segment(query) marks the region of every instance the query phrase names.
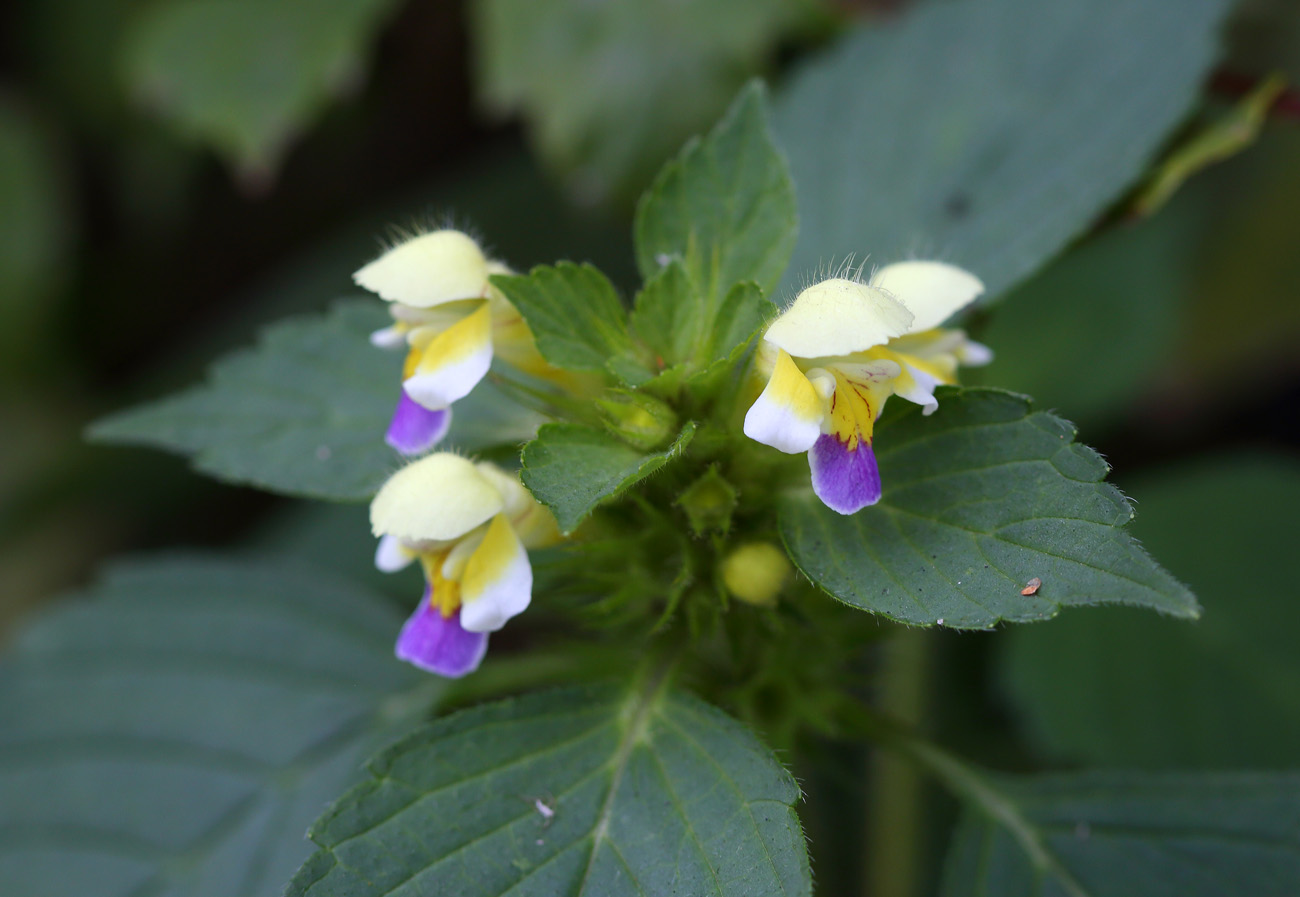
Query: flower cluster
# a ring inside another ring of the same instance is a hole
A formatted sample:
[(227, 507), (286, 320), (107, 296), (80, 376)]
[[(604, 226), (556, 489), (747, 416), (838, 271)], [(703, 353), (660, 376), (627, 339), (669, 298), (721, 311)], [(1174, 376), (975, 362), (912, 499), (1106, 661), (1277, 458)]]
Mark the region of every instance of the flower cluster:
[(767, 384), (746, 415), (743, 432), (751, 438), (790, 454), (807, 452), (814, 491), (827, 506), (842, 514), (852, 514), (880, 499), (881, 483), (872, 444), (874, 424), (891, 394), (921, 405), (928, 416), (939, 406), (933, 392), (938, 385), (955, 383), (958, 364), (975, 365), (990, 362), (992, 352), (960, 331), (939, 329), (939, 325), (983, 293), (983, 284), (971, 274), (954, 266), (929, 260), (890, 264), (876, 272), (869, 283), (835, 277), (809, 287), (767, 328), (758, 352), (758, 368), (767, 375)]
[[(487, 374), (494, 355), (563, 389), (582, 391), (581, 381), (545, 363), (522, 316), (488, 279), (509, 269), (487, 258), (475, 241), (459, 231), (439, 230), (404, 241), (355, 273), (356, 282), (389, 302), (395, 324), (371, 336), (376, 346), (408, 348), (400, 399), (386, 441), (405, 456), (425, 455), (390, 477), (371, 504), (371, 523), (379, 542), (375, 562), (382, 571), (393, 571), (419, 561), (427, 580), (422, 600), (398, 637), (396, 654), (404, 660), (444, 676), (461, 676), (477, 668), (486, 651), (488, 636), (530, 605), (533, 579), (528, 550), (556, 543), (560, 537), (554, 517), (507, 470), (444, 452), (426, 454), (447, 434), (452, 403), (465, 397)], [(987, 363), (992, 353), (960, 331), (939, 326), (983, 293), (981, 281), (960, 268), (934, 261), (909, 261), (883, 267), (868, 281), (835, 277), (806, 288), (766, 329), (754, 357), (754, 399), (744, 419), (744, 435), (786, 453), (808, 453), (813, 490), (829, 508), (852, 515), (881, 498), (881, 483), (872, 444), (875, 421), (891, 394), (921, 405), (926, 415), (937, 409), (936, 386), (955, 383), (958, 366)], [(719, 581), (730, 595), (754, 605), (773, 605), (788, 578), (790, 565), (779, 547), (762, 541), (739, 543), (719, 563)], [(645, 450), (675, 426), (676, 411), (656, 396), (617, 388), (593, 404), (628, 444)], [(733, 425), (716, 434), (722, 441), (732, 438)], [(641, 429), (624, 427), (629, 413)]]
[(476, 669), (486, 652), (488, 636), (529, 606), (533, 575), (526, 550), (552, 544), (560, 538), (553, 516), (532, 498), (514, 476), (488, 463), (475, 463), (451, 453), (434, 453), (410, 464), (389, 479), (373, 500), (370, 511), (373, 533), (380, 538), (374, 563), (384, 572), (394, 572), (418, 560), (425, 572), (425, 595), (397, 638), (397, 657), (443, 676), (458, 677)]

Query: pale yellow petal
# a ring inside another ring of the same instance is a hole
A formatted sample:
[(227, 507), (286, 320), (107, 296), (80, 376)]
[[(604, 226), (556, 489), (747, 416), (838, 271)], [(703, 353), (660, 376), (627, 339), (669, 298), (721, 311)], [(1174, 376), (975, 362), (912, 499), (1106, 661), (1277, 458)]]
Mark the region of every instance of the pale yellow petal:
[(355, 273), (354, 280), (358, 285), (377, 294), (383, 299), (418, 308), (426, 308), (448, 302), (486, 296), (488, 263), (477, 243), (464, 233), (453, 230), (438, 230), (418, 236), (397, 245)]
[(376, 536), (391, 535), (410, 543), (441, 541), (459, 538), (493, 517), (504, 508), (505, 502), (497, 488), (479, 473), (471, 461), (449, 453), (435, 453), (404, 467), (386, 482), (372, 502), (370, 512), (372, 530)]
[(956, 266), (936, 261), (907, 261), (888, 265), (878, 270), (871, 279), (872, 285), (889, 293), (900, 302), (915, 316), (907, 332), (918, 332), (937, 327), (958, 311), (968, 305), (984, 292), (984, 285), (976, 276)]
[(810, 358), (845, 355), (866, 350), (907, 332), (913, 322), (913, 314), (899, 302), (872, 286), (838, 278), (821, 282), (802, 291), (796, 299), (772, 324), (765, 333), (765, 339), (795, 357)]

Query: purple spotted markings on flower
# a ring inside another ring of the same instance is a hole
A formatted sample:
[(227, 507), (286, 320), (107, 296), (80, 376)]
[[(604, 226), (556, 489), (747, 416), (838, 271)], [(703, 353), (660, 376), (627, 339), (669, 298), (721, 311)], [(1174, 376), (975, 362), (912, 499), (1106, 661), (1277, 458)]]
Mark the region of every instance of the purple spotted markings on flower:
[(814, 492), (831, 510), (849, 515), (880, 500), (883, 490), (873, 448), (874, 424), (891, 394), (919, 404), (927, 415), (939, 407), (934, 392), (938, 385), (955, 383), (958, 366), (985, 364), (993, 357), (987, 348), (967, 338), (964, 332), (938, 326), (983, 293), (983, 283), (962, 269), (939, 262), (915, 261), (892, 264), (877, 271), (868, 283), (836, 277), (806, 288), (768, 328), (757, 352), (757, 369), (766, 376), (766, 385), (745, 416), (745, 435), (789, 454), (807, 452)]

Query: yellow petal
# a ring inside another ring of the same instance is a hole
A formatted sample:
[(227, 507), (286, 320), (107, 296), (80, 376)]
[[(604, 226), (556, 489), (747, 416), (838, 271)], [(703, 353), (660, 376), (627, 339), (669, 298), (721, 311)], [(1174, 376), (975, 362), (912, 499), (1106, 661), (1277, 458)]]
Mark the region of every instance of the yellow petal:
[(435, 453), (404, 467), (386, 482), (372, 502), (370, 512), (372, 530), (376, 536), (391, 535), (410, 543), (430, 542), (457, 539), (493, 517), (503, 509), (505, 502), (496, 487), (479, 473), (469, 460), (449, 453)]
[(436, 336), (425, 345), (416, 364), (403, 381), (404, 390), (416, 402), (429, 409), (436, 410), (445, 408), (469, 393), (488, 372), (493, 354), (490, 308), (483, 302), (478, 310)]
[(394, 247), (355, 273), (354, 280), (359, 286), (376, 293), (383, 299), (419, 308), (427, 308), (447, 302), (485, 296), (489, 264), (475, 241), (463, 233), (455, 230), (439, 230), (417, 236)]
[(460, 620), (462, 627), (471, 632), (487, 632), (499, 630), (510, 618), (526, 609), (531, 599), (532, 573), (526, 552), (505, 515), (500, 513), (492, 521), (481, 543), (469, 558), (461, 580), (462, 607)]
[(816, 284), (802, 291), (791, 306), (774, 321), (765, 334), (765, 339), (794, 356), (808, 358), (845, 355), (866, 350), (907, 332), (913, 321), (913, 314), (899, 302), (871, 286), (844, 279), (835, 278)]
[(976, 276), (956, 266), (936, 261), (908, 261), (888, 265), (877, 271), (871, 281), (872, 285), (890, 293), (915, 316), (908, 332), (918, 332), (937, 327), (959, 310), (968, 305), (984, 292), (984, 285)]
[(821, 426), (825, 413), (825, 399), (784, 350), (778, 350), (778, 356), (771, 376), (764, 390), (746, 414), (743, 430), (748, 437), (786, 453), (795, 454), (807, 451), (821, 434)]

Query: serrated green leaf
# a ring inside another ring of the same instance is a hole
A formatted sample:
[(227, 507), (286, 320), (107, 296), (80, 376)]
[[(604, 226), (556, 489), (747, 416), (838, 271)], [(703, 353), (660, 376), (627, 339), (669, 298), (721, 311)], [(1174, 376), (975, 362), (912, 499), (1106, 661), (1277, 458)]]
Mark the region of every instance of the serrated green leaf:
[[(1294, 546), (1294, 509), (1300, 506), (1300, 465), (1290, 458), (1241, 455), (1206, 459), (1190, 467), (1165, 470), (1140, 480), (1141, 512), (1133, 527), (1143, 543), (1189, 582), (1205, 605), (1205, 617), (1194, 625), (1179, 625), (1121, 609), (1097, 609), (1070, 615), (1051, 626), (1019, 628), (1000, 641), (999, 676), (1034, 743), (1054, 758), (1103, 766), (1254, 768), (1284, 768), (1300, 758), (1300, 661), (1293, 636), (1300, 627), (1300, 606), (1295, 601), (1295, 573), (1286, 561)], [(1214, 525), (1206, 525), (1206, 508), (1214, 508)]]
[(756, 82), (743, 90), (723, 119), (701, 140), (692, 141), (662, 171), (638, 205), (634, 233), (638, 264), (647, 282), (674, 259), (681, 259), (694, 287), (699, 304), (697, 334), (710, 335), (719, 306), (734, 284), (751, 280), (770, 293), (787, 267), (797, 228), (794, 193), (785, 162), (769, 134), (763, 88)]
[[(290, 884), (285, 897), (368, 897), (455, 893), (463, 897), (670, 894), (758, 897), (811, 894), (811, 883), (803, 837), (793, 806), (800, 793), (792, 778), (747, 730), (715, 709), (682, 694), (650, 689), (583, 688), (547, 692), (479, 707), (440, 720), (385, 751), (370, 764), (373, 779), (348, 793), (310, 831), (320, 848)], [(548, 821), (535, 802), (554, 813)]]
[[(880, 503), (848, 517), (834, 513), (809, 494), (783, 498), (780, 509), (780, 531), (795, 564), (815, 583), (845, 603), (907, 623), (968, 629), (1049, 618), (1066, 606), (1112, 603), (1139, 605), (1182, 617), (1196, 617), (1199, 609), (1192, 594), (1149, 557), (1125, 528), (1134, 512), (1120, 491), (1103, 480), (1109, 468), (1091, 448), (1075, 443), (1072, 425), (1046, 412), (1034, 411), (1026, 398), (998, 390), (947, 388), (940, 390), (936, 414), (925, 418), (918, 406), (896, 401), (876, 431), (875, 446), (884, 492)], [(1021, 594), (1030, 579), (1042, 581), (1035, 595)]]
[(765, 298), (757, 283), (743, 282), (733, 286), (725, 296), (712, 323), (703, 355), (706, 364), (723, 361), (735, 362), (738, 356), (769, 320), (775, 316), (778, 310), (774, 304)]
[[(292, 317), (265, 330), (257, 347), (230, 355), (213, 366), (207, 384), (142, 407), (119, 413), (94, 424), (87, 434), (94, 441), (153, 446), (193, 457), (196, 469), (215, 478), (291, 495), (340, 500), (367, 500), (403, 461), (384, 441), (384, 435), (400, 390), (401, 354), (384, 352), (371, 345), (366, 334), (390, 322), (381, 305), (374, 302), (342, 302), (327, 315)], [(445, 446), (471, 451), (528, 440), (540, 421), (539, 416), (509, 401), (489, 383), (484, 383), (453, 409), (452, 431)]]
[(690, 135), (714, 121), (746, 78), (753, 75), (784, 33), (824, 14), (815, 3), (768, 0), (683, 0), (671, 3), (592, 3), (581, 0), (485, 0), (470, 6), (478, 51), (478, 88), (486, 104), (502, 112), (519, 110), (529, 122), (531, 139), (547, 162), (568, 176), (571, 191), (587, 203), (623, 196), (634, 197), (665, 159)]
[(670, 263), (649, 277), (635, 301), (631, 316), (631, 326), (634, 333), (656, 356), (656, 362), (660, 367), (667, 368), (690, 360), (700, 336), (699, 306), (691, 280), (681, 260), (673, 259)]
[(365, 52), (383, 16), (394, 6), (393, 0), (279, 0), (273, 4), (254, 0), (179, 0), (150, 6), (136, 20), (127, 39), (126, 74), (130, 90), (142, 102), (166, 117), (181, 134), (209, 145), (239, 168), (264, 175), (275, 168), (291, 140), (307, 128), (333, 98), (361, 78)]
[(776, 99), (773, 123), (798, 186), (801, 234), (785, 284), (791, 287), (819, 267), (854, 256), (881, 264), (918, 254), (935, 255), (976, 272), (994, 296), (1027, 275), (1097, 219), (1118, 194), (1135, 181), (1197, 95), (1214, 58), (1227, 0), (1188, 0), (1174, 5), (1161, 0), (959, 0), (915, 4), (892, 22), (863, 25), (805, 66)]
[(640, 364), (628, 328), (627, 313), (616, 291), (606, 276), (592, 265), (561, 262), (555, 266), (537, 266), (527, 275), (496, 275), (491, 280), (519, 311), (533, 332), (539, 352), (553, 365), (569, 370), (611, 372), (631, 386), (650, 378), (651, 373)]
[(364, 757), (411, 725), (435, 699), (442, 684), (395, 661), (391, 649), (401, 620), (381, 598), (301, 571), (193, 557), (176, 557), (121, 566), (82, 600), (63, 604), (30, 625), (15, 645), (0, 676), (0, 878), (8, 895), (123, 897), (163, 893), (177, 897), (259, 897), (276, 892), (309, 852), (301, 833), (323, 804), (357, 781)]
[(1300, 774), (1192, 774), (1086, 773), (994, 781), (999, 822), (987, 814), (991, 808), (969, 808), (957, 834), (944, 869), (943, 897), (1044, 897), (1222, 897), (1231, 893), (1256, 897), (1289, 897), (1300, 890)]
[(658, 452), (644, 452), (631, 446), (609, 433), (579, 424), (561, 423), (543, 425), (536, 438), (524, 447), (521, 479), (532, 494), (552, 511), (564, 532), (571, 532), (599, 502), (616, 497), (663, 466), (684, 450), (694, 436), (696, 426), (688, 421), (670, 447)]
[(704, 309), (681, 260), (676, 259), (652, 277), (638, 296), (631, 317), (632, 329), (655, 355), (655, 364), (664, 369), (685, 365), (683, 373), (699, 371), (718, 361), (732, 360), (736, 350), (747, 346), (750, 340), (777, 311), (776, 307), (762, 295), (761, 289), (752, 282), (738, 283), (731, 288), (716, 310), (711, 321), (705, 321), (702, 313)]

